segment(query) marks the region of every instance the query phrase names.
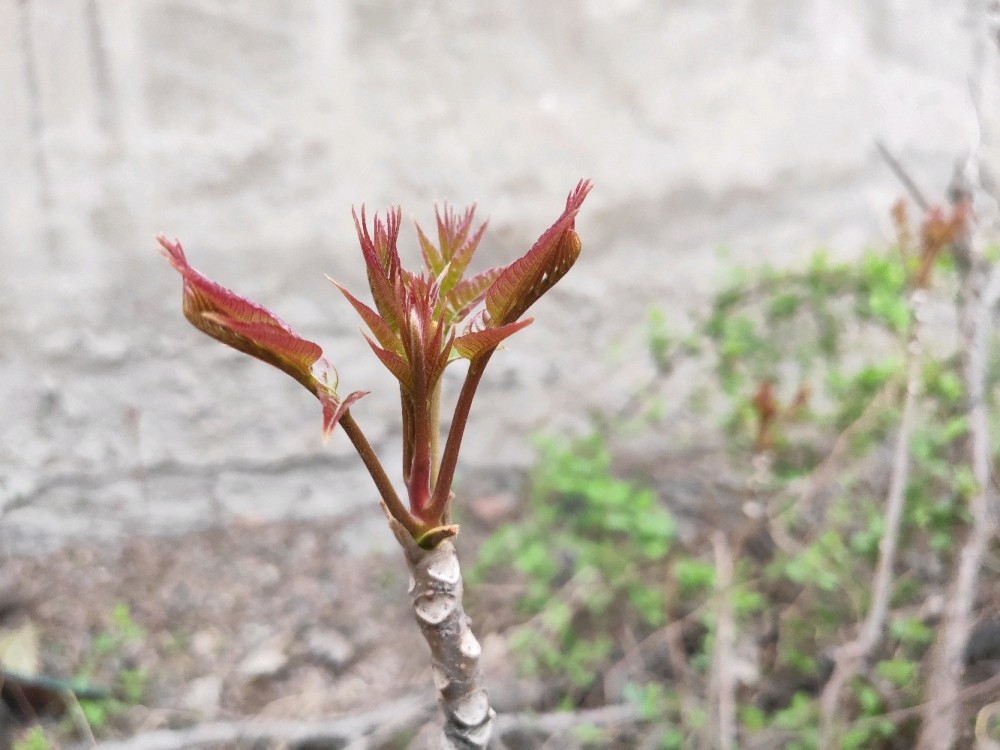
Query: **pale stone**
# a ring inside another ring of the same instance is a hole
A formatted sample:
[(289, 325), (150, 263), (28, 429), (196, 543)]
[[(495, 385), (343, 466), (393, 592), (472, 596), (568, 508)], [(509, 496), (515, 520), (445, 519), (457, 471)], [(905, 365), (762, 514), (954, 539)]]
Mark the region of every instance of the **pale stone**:
[(355, 649), (351, 641), (336, 630), (328, 629), (311, 629), (306, 638), (306, 649), (310, 655), (319, 659), (328, 665), (336, 669), (341, 669), (349, 663), (355, 655)]
[(268, 641), (254, 649), (238, 664), (236, 672), (247, 679), (255, 679), (274, 676), (288, 664), (288, 655), (285, 649), (278, 643), (274, 641)]
[(185, 709), (196, 713), (203, 719), (211, 719), (218, 715), (223, 684), (220, 677), (213, 675), (208, 675), (191, 680), (180, 700), (180, 706)]

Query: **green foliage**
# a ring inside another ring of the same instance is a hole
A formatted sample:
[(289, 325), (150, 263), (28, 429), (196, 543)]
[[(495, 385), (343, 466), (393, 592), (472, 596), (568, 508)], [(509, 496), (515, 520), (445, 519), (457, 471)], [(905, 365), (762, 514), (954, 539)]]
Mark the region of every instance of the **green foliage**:
[(603, 439), (596, 433), (579, 440), (544, 438), (539, 441), (540, 456), (525, 517), (520, 523), (504, 527), (484, 543), (472, 575), (473, 580), (511, 564), (521, 575), (526, 589), (519, 605), (539, 626), (526, 629), (512, 641), (527, 672), (562, 678), (581, 690), (593, 681), (595, 667), (615, 651), (615, 644), (605, 633), (625, 617), (650, 627), (662, 624), (665, 612), (664, 590), (642, 574), (647, 567), (661, 564), (674, 539), (674, 524), (653, 491), (613, 475), (611, 458)]
[(934, 631), (922, 621), (915, 617), (901, 617), (893, 620), (890, 625), (890, 631), (893, 637), (897, 639), (904, 645), (916, 650), (921, 650), (931, 644), (934, 639)]
[(817, 539), (798, 554), (785, 561), (784, 574), (794, 583), (815, 585), (822, 591), (832, 592), (838, 589), (846, 579), (845, 575), (851, 567), (853, 560), (851, 553), (841, 536), (834, 529), (822, 533)]
[(608, 729), (591, 724), (582, 724), (573, 728), (573, 735), (577, 742), (584, 746), (603, 747), (607, 747), (609, 742), (609, 734)]
[(713, 587), (715, 578), (715, 570), (714, 565), (690, 557), (679, 557), (672, 566), (672, 572), (679, 584), (681, 593), (688, 595), (699, 593), (709, 590)]
[(753, 705), (744, 705), (739, 708), (739, 719), (740, 723), (748, 732), (753, 733), (760, 731), (766, 727), (768, 720), (766, 713), (758, 707)]
[(146, 636), (146, 631), (133, 620), (129, 606), (123, 602), (117, 602), (111, 611), (112, 628), (95, 636), (91, 643), (91, 651), (94, 657), (101, 658), (115, 654), (133, 643), (141, 642)]
[(649, 683), (642, 685), (627, 683), (623, 689), (623, 698), (636, 707), (642, 719), (649, 721), (662, 717), (668, 712), (669, 702), (665, 686), (660, 683)]
[(876, 664), (876, 673), (896, 686), (901, 688), (911, 684), (917, 674), (917, 664), (913, 661), (905, 659), (890, 659), (881, 661)]
[(146, 697), (149, 687), (149, 674), (145, 669), (134, 663), (130, 652), (147, 638), (146, 630), (136, 623), (127, 604), (120, 602), (113, 607), (111, 614), (111, 628), (92, 637), (88, 655), (77, 675), (81, 682), (93, 682), (98, 675), (105, 676), (110, 675), (115, 697), (95, 700), (82, 698), (79, 702), (81, 710), (94, 733), (101, 733), (127, 710), (128, 706), (138, 704)]
[(742, 618), (764, 611), (767, 607), (768, 603), (764, 595), (759, 591), (743, 586), (735, 586), (730, 594), (732, 606), (737, 617)]
[[(887, 474), (871, 471), (886, 460), (898, 429), (912, 319), (910, 293), (920, 263), (892, 248), (885, 252), (870, 251), (854, 264), (836, 264), (819, 252), (805, 271), (745, 273), (719, 294), (703, 330), (716, 355), (718, 383), (729, 410), (723, 418), (734, 457), (767, 450), (773, 465), (767, 494), (788, 499), (772, 522), (797, 541), (778, 550), (762, 572), (768, 587), (784, 591), (792, 583), (798, 592), (781, 617), (773, 669), (801, 676), (805, 684), (823, 684), (820, 656), (843, 641), (845, 628), (855, 628), (870, 607), (870, 585), (886, 525), (883, 511)], [(959, 355), (922, 353), (921, 417), (910, 438), (910, 462), (901, 546), (936, 565), (947, 565), (966, 519), (967, 500), (979, 490), (961, 455), (968, 430)], [(881, 717), (887, 709), (885, 691), (892, 691), (895, 707), (920, 701), (921, 662), (935, 632), (918, 617), (890, 617), (890, 634), (896, 649), (876, 662), (868, 676), (851, 684), (853, 703), (840, 730), (841, 748), (899, 747), (898, 727)], [(744, 731), (751, 733), (769, 728), (786, 730), (795, 736), (786, 747), (813, 748), (818, 740), (819, 710), (813, 686), (773, 712), (743, 705), (739, 716)], [(709, 566), (678, 558), (674, 568), (681, 596), (710, 589)], [(916, 609), (926, 595), (919, 573), (897, 577), (889, 606)], [(836, 445), (839, 435), (847, 449), (839, 454), (821, 495), (802, 493), (802, 485)], [(789, 393), (808, 385), (810, 409), (793, 409)], [(947, 283), (947, 252), (936, 265), (939, 283)], [(695, 653), (690, 664), (704, 663), (704, 654)], [(744, 585), (743, 590), (761, 597), (762, 591)], [(1000, 382), (999, 364), (991, 382)], [(1000, 438), (1000, 419), (994, 429)]]
[(668, 371), (670, 367), (670, 355), (673, 343), (668, 331), (666, 317), (662, 310), (654, 307), (650, 310), (647, 334), (648, 346), (651, 358), (656, 367), (663, 371)]
[(896, 732), (895, 726), (889, 721), (875, 721), (873, 722), (861, 722), (847, 729), (840, 740), (840, 746), (842, 750), (864, 750), (875, 746), (879, 740), (891, 738)]
[(661, 730), (659, 739), (658, 750), (683, 750), (687, 739), (686, 734), (681, 728), (673, 726), (665, 728)]
[(811, 696), (802, 692), (797, 692), (793, 697), (791, 703), (787, 708), (777, 711), (770, 720), (772, 724), (776, 729), (792, 730), (796, 732), (796, 739), (787, 744), (785, 748), (795, 748), (799, 750), (812, 750), (817, 746), (818, 736), (818, 706)]
[[(912, 291), (930, 266), (911, 248), (868, 252), (856, 261), (840, 263), (819, 251), (802, 270), (740, 270), (719, 293), (704, 324), (683, 342), (668, 334), (663, 313), (651, 313), (646, 344), (664, 393), (647, 387), (641, 399), (676, 405), (667, 379), (680, 356), (702, 357), (715, 376), (701, 379), (684, 405), (688, 412), (718, 418), (733, 471), (746, 466), (747, 484), (767, 515), (760, 524), (772, 545), (739, 545), (738, 526), (720, 505), (693, 534), (702, 546), (683, 550), (671, 538), (669, 517), (648, 516), (657, 499), (639, 485), (616, 478), (602, 438), (544, 442), (527, 513), (519, 524), (502, 529), (485, 546), (481, 564), (496, 571), (507, 558), (524, 578), (527, 592), (521, 604), (533, 619), (515, 642), (538, 674), (572, 676), (571, 683), (594, 673), (598, 655), (621, 666), (620, 623), (633, 644), (661, 622), (671, 622), (670, 665), (653, 667), (648, 660), (622, 695), (662, 732), (661, 747), (682, 748), (698, 742), (711, 708), (699, 697), (709, 694), (721, 601), (728, 600), (736, 616), (737, 644), (758, 643), (760, 677), (738, 688), (739, 746), (755, 735), (775, 734), (787, 749), (811, 750), (819, 745), (822, 721), (819, 697), (832, 668), (831, 654), (857, 631), (871, 606), (872, 584), (886, 526), (885, 499), (907, 382), (913, 330)], [(891, 715), (923, 701), (924, 660), (936, 633), (921, 616), (929, 585), (940, 587), (941, 572), (954, 563), (955, 543), (968, 522), (967, 501), (979, 491), (963, 456), (968, 429), (960, 352), (939, 352), (928, 340), (920, 359), (919, 410), (911, 434), (904, 510), (885, 635), (857, 676), (846, 684), (834, 732), (837, 747), (893, 750), (914, 745), (913, 725)], [(718, 527), (738, 551), (734, 581), (721, 592), (703, 542)], [(934, 276), (925, 293), (946, 304), (955, 298), (947, 251), (933, 263)], [(990, 352), (991, 401), (1000, 390), (1000, 338)], [(598, 633), (612, 638), (581, 655), (578, 643), (600, 643)], [(1000, 419), (991, 411), (991, 428), (1000, 446)], [(569, 701), (599, 689), (592, 679), (586, 692), (566, 693)], [(610, 417), (599, 421), (607, 433), (618, 426)], [(734, 493), (733, 505), (747, 499)]]
[(13, 743), (12, 750), (52, 750), (53, 745), (43, 729), (39, 726), (34, 726), (29, 729)]
[(902, 258), (897, 254), (878, 254), (870, 251), (863, 258), (861, 264), (861, 277), (859, 281), (859, 294), (861, 301), (858, 312), (864, 317), (869, 317), (882, 323), (897, 333), (905, 333), (910, 323), (910, 309), (906, 295), (907, 273)]

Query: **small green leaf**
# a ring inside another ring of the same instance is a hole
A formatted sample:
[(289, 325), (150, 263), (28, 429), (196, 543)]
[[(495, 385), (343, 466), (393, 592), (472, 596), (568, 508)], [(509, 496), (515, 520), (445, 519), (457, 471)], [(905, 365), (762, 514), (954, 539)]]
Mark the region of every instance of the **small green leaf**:
[(878, 675), (892, 683), (897, 687), (904, 687), (912, 683), (917, 673), (918, 666), (915, 662), (903, 659), (891, 659), (881, 661), (876, 664), (876, 671)]
[(758, 707), (749, 705), (747, 706), (742, 706), (739, 710), (740, 721), (747, 730), (751, 732), (758, 732), (765, 728), (767, 722), (767, 718), (764, 712)]
[(768, 307), (768, 315), (773, 320), (781, 320), (793, 317), (798, 310), (802, 302), (801, 296), (794, 292), (782, 293), (772, 299)]
[(714, 586), (715, 574), (715, 569), (713, 564), (690, 558), (680, 558), (673, 563), (673, 573), (681, 587), (682, 592), (688, 595), (710, 589)]
[(862, 711), (865, 716), (874, 716), (881, 712), (882, 703), (881, 698), (877, 690), (869, 684), (860, 684), (855, 688), (855, 693)]

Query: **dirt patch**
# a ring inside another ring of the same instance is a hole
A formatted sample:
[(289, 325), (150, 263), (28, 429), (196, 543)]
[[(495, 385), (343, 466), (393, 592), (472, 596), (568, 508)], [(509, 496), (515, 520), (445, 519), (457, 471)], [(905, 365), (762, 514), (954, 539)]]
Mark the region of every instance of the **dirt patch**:
[[(2, 567), (3, 627), (32, 622), (39, 633), (43, 674), (72, 677), (88, 672), (91, 683), (121, 692), (124, 674), (138, 675), (141, 701), (112, 716), (98, 731), (106, 737), (127, 736), (139, 731), (241, 717), (268, 719), (306, 719), (361, 712), (413, 694), (432, 696), (427, 650), (414, 624), (405, 595), (407, 580), (403, 561), (391, 556), (358, 557), (342, 553), (343, 522), (314, 521), (235, 526), (180, 537), (136, 538), (118, 547), (106, 544), (79, 545), (40, 557), (8, 559)], [(123, 613), (142, 632), (121, 633)]]

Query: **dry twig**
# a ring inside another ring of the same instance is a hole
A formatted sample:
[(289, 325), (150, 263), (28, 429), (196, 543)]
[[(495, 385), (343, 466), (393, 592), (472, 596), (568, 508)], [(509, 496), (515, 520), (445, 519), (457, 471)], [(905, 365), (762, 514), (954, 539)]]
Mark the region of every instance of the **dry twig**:
[(895, 175), (907, 190), (914, 201), (923, 212), (929, 211), (931, 207), (929, 203), (910, 174), (882, 141), (876, 140), (875, 145), (880, 154)]
[(884, 630), (892, 588), (894, 566), (905, 502), (905, 489), (909, 473), (910, 439), (914, 424), (920, 387), (922, 363), (920, 336), (921, 322), (926, 292), (920, 288), (911, 293), (910, 301), (913, 323), (907, 349), (907, 377), (905, 397), (896, 443), (885, 510), (885, 528), (879, 544), (879, 553), (873, 586), (871, 606), (856, 639), (838, 647), (834, 654), (834, 670), (821, 695), (822, 726), (820, 748), (833, 748), (836, 743), (836, 719), (843, 689), (857, 673), (878, 643)]
[[(346, 747), (355, 750), (371, 750), (384, 745), (387, 735), (421, 725), (431, 714), (433, 704), (421, 697), (407, 697), (372, 710), (335, 719), (316, 721), (262, 721), (257, 719), (211, 722), (184, 729), (167, 729), (144, 732), (124, 740), (102, 743), (95, 746), (100, 750), (194, 750), (226, 744), (241, 747), (278, 744), (286, 748), (326, 746)], [(502, 715), (495, 720), (499, 745), (503, 736), (514, 731), (531, 732), (557, 737), (579, 726), (591, 726), (605, 728), (626, 727), (643, 721), (633, 705), (610, 705), (595, 709), (577, 712), (530, 713)]]
[(736, 745), (736, 679), (733, 669), (736, 629), (731, 593), (734, 571), (732, 552), (724, 533), (717, 530), (712, 533), (711, 538), (715, 561), (716, 623), (711, 681), (710, 687), (712, 720), (707, 725), (709, 736), (708, 746), (726, 750), (732, 750)]
[(957, 568), (947, 594), (944, 616), (932, 654), (931, 669), (927, 683), (927, 702), (917, 746), (919, 750), (951, 750), (958, 735), (961, 685), (964, 671), (963, 656), (972, 625), (979, 575), (989, 544), (997, 529), (997, 503), (991, 480), (991, 447), (986, 386), (990, 313), (997, 285), (990, 277), (992, 271), (984, 253), (983, 229), (995, 229), (997, 201), (985, 188), (981, 173), (985, 147), (995, 145), (995, 135), (989, 131), (997, 124), (1000, 102), (996, 79), (1000, 64), (1000, 42), (996, 4), (985, 0), (969, 0), (975, 67), (970, 78), (970, 93), (978, 132), (967, 159), (958, 170), (950, 192), (956, 208), (966, 208), (966, 217), (955, 240), (953, 249), (960, 275), (960, 304), (959, 321), (967, 406), (969, 463), (977, 488), (967, 503), (972, 525), (957, 558)]
[(983, 255), (980, 238), (975, 237), (975, 227), (970, 217), (954, 244), (961, 275), (960, 327), (964, 365), (969, 443), (969, 463), (977, 488), (968, 501), (972, 525), (957, 558), (957, 569), (947, 595), (943, 622), (934, 648), (927, 688), (928, 702), (918, 743), (918, 750), (948, 750), (953, 747), (958, 733), (959, 707), (958, 697), (964, 672), (963, 655), (971, 630), (979, 576), (990, 541), (996, 532), (997, 522), (996, 498), (991, 481), (991, 445), (986, 387), (990, 308), (986, 295), (988, 286), (989, 266)]
[(421, 724), (431, 714), (431, 703), (422, 697), (408, 697), (366, 712), (352, 714), (341, 718), (312, 722), (277, 720), (262, 721), (254, 720), (210, 722), (185, 729), (171, 730), (167, 729), (144, 732), (124, 740), (102, 743), (96, 746), (100, 750), (193, 750), (226, 745), (248, 747), (278, 743), (291, 748), (322, 743), (332, 746), (369, 747), (366, 737), (391, 725), (400, 730)]

